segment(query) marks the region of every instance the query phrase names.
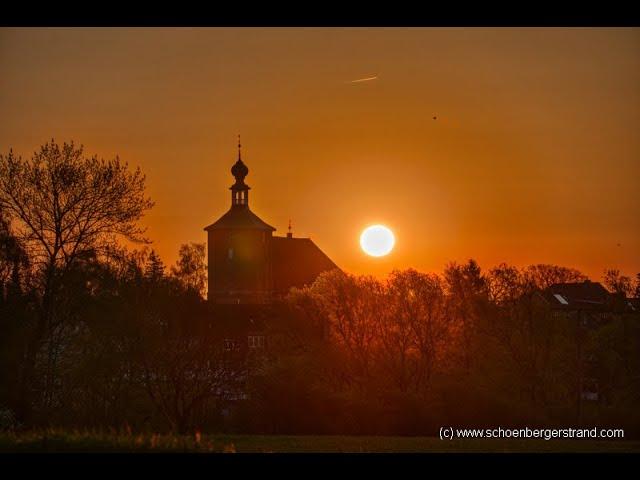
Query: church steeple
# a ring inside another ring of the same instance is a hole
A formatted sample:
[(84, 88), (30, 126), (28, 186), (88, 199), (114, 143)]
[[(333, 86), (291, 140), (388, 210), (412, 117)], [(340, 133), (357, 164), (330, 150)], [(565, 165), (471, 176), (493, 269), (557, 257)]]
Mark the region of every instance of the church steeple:
[[(238, 137), (238, 151), (237, 160), (230, 170), (236, 181), (230, 188), (232, 195), (232, 207), (214, 222), (206, 227), (207, 237), (207, 255), (208, 261), (207, 298), (211, 305), (256, 305), (273, 303), (279, 296), (285, 296), (292, 286), (300, 288), (313, 282), (321, 272), (338, 268), (310, 239), (294, 238), (290, 220), (286, 237), (273, 237), (275, 228), (265, 222), (249, 209), (248, 202), (249, 186), (244, 183), (249, 170), (241, 158), (241, 143)], [(234, 317), (246, 314), (244, 308), (234, 309)], [(249, 308), (247, 314), (256, 310)]]
[(241, 146), (240, 135), (238, 135), (238, 158), (236, 162), (231, 168), (231, 172), (236, 181), (230, 188), (232, 192), (232, 207), (241, 207), (248, 208), (248, 192), (250, 187), (244, 183), (244, 178), (248, 175), (249, 169), (244, 163), (241, 158)]

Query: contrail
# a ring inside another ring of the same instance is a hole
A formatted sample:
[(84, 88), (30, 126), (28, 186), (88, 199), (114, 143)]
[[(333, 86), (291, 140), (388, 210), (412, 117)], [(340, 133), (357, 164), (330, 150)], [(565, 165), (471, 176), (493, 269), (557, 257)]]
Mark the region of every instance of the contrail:
[(353, 80), (346, 83), (358, 83), (362, 82), (371, 81), (379, 78), (378, 77), (377, 75), (375, 76), (359, 79)]

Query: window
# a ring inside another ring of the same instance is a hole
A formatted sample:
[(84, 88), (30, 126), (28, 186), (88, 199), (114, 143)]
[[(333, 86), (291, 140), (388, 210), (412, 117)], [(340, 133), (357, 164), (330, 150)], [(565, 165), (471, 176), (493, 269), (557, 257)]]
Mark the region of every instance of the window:
[(246, 191), (235, 191), (233, 194), (233, 203), (236, 205), (244, 205), (248, 204), (248, 192)]
[(249, 335), (248, 338), (248, 344), (249, 348), (256, 349), (260, 349), (264, 348), (265, 344), (265, 339), (264, 335)]
[(567, 301), (562, 295), (558, 294), (554, 294), (554, 296), (560, 303), (564, 305), (568, 305), (568, 303)]
[(589, 401), (599, 401), (599, 390), (597, 380), (588, 378), (584, 380), (582, 388), (581, 395), (582, 399)]
[(234, 252), (233, 248), (229, 248), (228, 251), (228, 256), (229, 260), (232, 260), (234, 255)]
[(228, 338), (224, 340), (224, 347), (226, 351), (232, 351), (237, 350), (237, 342), (232, 339), (228, 339)]

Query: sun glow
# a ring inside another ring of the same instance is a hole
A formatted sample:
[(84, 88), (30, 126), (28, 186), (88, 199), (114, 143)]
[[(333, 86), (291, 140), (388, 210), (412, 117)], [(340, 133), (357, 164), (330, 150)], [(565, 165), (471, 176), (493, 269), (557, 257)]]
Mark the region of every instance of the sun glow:
[(381, 257), (389, 254), (392, 250), (395, 244), (395, 238), (393, 232), (387, 227), (383, 225), (373, 225), (366, 228), (362, 233), (360, 237), (360, 244), (363, 251), (370, 256)]

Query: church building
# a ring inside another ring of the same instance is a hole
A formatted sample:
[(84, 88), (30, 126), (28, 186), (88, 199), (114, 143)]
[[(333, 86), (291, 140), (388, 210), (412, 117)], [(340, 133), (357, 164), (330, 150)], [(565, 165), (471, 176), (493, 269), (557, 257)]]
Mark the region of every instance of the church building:
[(214, 304), (240, 304), (251, 305), (268, 304), (285, 295), (291, 287), (302, 287), (310, 284), (323, 272), (338, 268), (330, 258), (309, 238), (293, 238), (290, 225), (286, 237), (272, 235), (277, 230), (264, 221), (249, 209), (249, 187), (244, 181), (250, 170), (241, 159), (241, 145), (238, 141), (238, 159), (230, 170), (236, 182), (231, 186), (231, 205), (229, 210), (216, 221), (205, 228), (208, 236), (208, 301)]

